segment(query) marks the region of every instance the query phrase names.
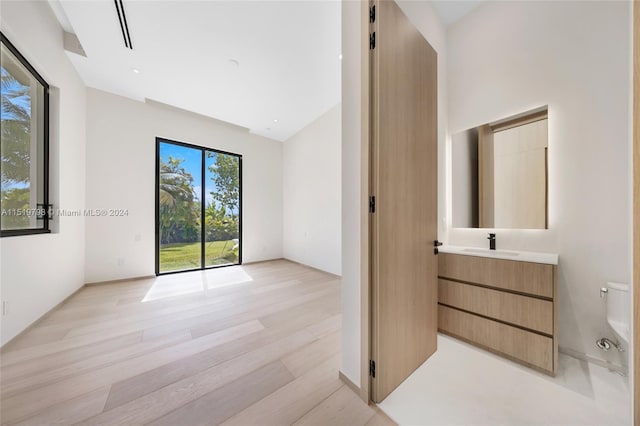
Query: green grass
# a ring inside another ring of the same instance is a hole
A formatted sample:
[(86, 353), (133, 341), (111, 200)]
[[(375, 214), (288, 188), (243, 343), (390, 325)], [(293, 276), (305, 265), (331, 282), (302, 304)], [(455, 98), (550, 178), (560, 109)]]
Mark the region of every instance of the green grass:
[[(200, 268), (200, 242), (195, 243), (177, 244), (172, 244), (162, 245), (160, 251), (160, 272), (166, 272), (180, 270)], [(222, 265), (232, 263), (237, 263), (237, 257), (231, 250), (234, 246), (233, 241), (216, 241), (205, 243), (205, 256), (206, 266)]]

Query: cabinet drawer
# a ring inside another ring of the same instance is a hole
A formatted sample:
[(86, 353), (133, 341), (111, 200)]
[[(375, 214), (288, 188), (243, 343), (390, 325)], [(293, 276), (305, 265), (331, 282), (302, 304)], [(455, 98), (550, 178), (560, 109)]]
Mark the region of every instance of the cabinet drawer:
[(464, 340), (546, 371), (553, 374), (553, 342), (551, 338), (467, 313), (440, 305), (438, 309), (439, 315), (439, 329), (445, 333)]
[(438, 257), (438, 273), (439, 277), (476, 283), (493, 287), (502, 288), (523, 293), (553, 298), (553, 284), (554, 280), (553, 273), (553, 265), (497, 259), (482, 257), (442, 253)]
[(450, 281), (443, 279), (439, 279), (439, 290), (438, 297), (440, 303), (496, 319), (551, 335), (553, 334), (553, 302), (526, 296)]

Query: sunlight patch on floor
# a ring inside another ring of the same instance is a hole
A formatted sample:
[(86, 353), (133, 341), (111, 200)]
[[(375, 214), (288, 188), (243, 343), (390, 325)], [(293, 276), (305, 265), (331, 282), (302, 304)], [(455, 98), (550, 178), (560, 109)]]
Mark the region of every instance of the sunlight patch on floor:
[(253, 281), (253, 279), (245, 270), (242, 266), (232, 266), (212, 269), (201, 271), (196, 271), (166, 275), (160, 276), (156, 278), (154, 283), (146, 294), (142, 301), (145, 302), (175, 297), (201, 292), (203, 293), (210, 289), (230, 286)]

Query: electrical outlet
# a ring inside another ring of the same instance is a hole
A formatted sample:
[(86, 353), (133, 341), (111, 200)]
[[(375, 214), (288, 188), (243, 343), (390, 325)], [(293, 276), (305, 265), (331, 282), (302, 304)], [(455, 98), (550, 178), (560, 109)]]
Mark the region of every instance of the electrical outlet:
[(4, 316), (8, 315), (9, 311), (9, 302), (7, 301), (2, 301), (2, 316)]

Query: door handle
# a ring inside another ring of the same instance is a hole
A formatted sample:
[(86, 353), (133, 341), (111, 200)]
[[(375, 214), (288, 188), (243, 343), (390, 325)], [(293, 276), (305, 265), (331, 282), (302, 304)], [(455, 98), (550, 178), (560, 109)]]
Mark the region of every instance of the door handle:
[(443, 243), (438, 241), (439, 240), (434, 240), (434, 253), (436, 256), (439, 252), (438, 247), (443, 245)]

